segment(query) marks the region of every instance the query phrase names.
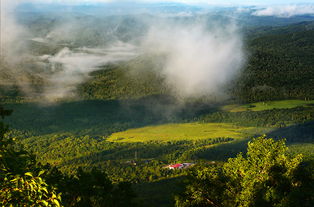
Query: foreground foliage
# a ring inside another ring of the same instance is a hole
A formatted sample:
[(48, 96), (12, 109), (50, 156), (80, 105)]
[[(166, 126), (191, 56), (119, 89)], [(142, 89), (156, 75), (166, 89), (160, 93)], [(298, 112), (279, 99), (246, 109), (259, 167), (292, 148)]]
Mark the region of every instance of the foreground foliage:
[[(129, 183), (123, 183), (113, 184), (106, 174), (98, 170), (94, 169), (90, 171), (85, 171), (78, 169), (77, 173), (71, 176), (63, 174), (55, 168), (52, 168), (48, 165), (44, 166), (36, 162), (35, 157), (16, 144), (14, 138), (5, 135), (8, 128), (0, 121), (0, 205), (13, 207), (26, 206), (51, 206), (58, 207), (63, 205), (71, 207), (88, 207), (133, 206), (137, 205), (132, 201), (135, 196)], [(0, 106), (0, 116), (5, 116), (11, 113)]]
[(243, 156), (240, 152), (236, 158), (230, 158), (225, 164), (197, 169), (191, 172), (189, 181), (190, 183), (183, 194), (177, 197), (176, 202), (176, 206), (222, 206), (226, 207), (231, 206), (247, 207), (270, 206), (295, 206), (297, 202), (299, 206), (312, 206), (314, 201), (311, 192), (313, 193), (313, 179), (302, 169), (302, 155), (297, 155), (293, 157), (289, 156), (284, 140), (276, 141), (263, 137), (259, 137), (248, 143), (247, 155)]
[[(7, 127), (1, 122), (0, 123), (0, 194), (0, 202), (1, 206), (56, 206), (56, 207), (60, 206), (61, 195), (56, 193), (54, 188), (49, 186), (42, 177), (43, 171), (39, 172), (36, 176), (31, 172), (35, 167), (35, 161), (32, 156), (20, 148), (14, 146), (14, 138), (5, 138), (3, 134), (7, 131)], [(0, 115), (3, 117), (9, 115), (11, 112), (0, 107)]]

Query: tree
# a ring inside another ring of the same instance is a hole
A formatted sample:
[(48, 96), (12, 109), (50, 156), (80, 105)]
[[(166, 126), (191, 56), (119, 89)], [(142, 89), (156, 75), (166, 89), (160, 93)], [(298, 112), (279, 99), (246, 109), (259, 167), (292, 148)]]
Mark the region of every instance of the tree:
[[(201, 169), (197, 169), (192, 172), (185, 192), (176, 198), (176, 206), (188, 206), (243, 207), (262, 207), (273, 206), (280, 207), (293, 206), (294, 201), (300, 198), (300, 189), (307, 184), (297, 175), (301, 166), (302, 156), (300, 155), (293, 157), (288, 154), (286, 145), (284, 140), (276, 141), (272, 139), (268, 139), (263, 136), (255, 139), (248, 143), (248, 147), (246, 157), (239, 153), (236, 158), (231, 158), (225, 163), (221, 165), (206, 167)], [(302, 201), (299, 206), (313, 204), (310, 198), (302, 198), (309, 200), (306, 202)]]
[[(38, 173), (34, 172), (37, 171), (36, 164), (33, 156), (32, 156), (22, 149), (14, 145), (14, 138), (6, 137), (5, 134), (8, 130), (7, 126), (0, 122), (0, 205), (5, 207), (8, 206), (52, 206), (59, 207), (60, 206), (61, 195), (56, 193), (54, 188), (48, 185), (42, 177), (44, 170)], [(3, 119), (5, 116), (10, 115), (11, 111), (5, 110), (0, 106), (0, 115)]]
[[(18, 206), (52, 206), (57, 207), (63, 205), (77, 207), (107, 207), (115, 206), (120, 207), (127, 206), (129, 207), (136, 206), (134, 199), (135, 195), (129, 183), (123, 183), (113, 184), (106, 174), (94, 168), (89, 172), (79, 168), (76, 174), (72, 176), (61, 173), (56, 167), (52, 168), (49, 164), (43, 165), (37, 162), (34, 156), (26, 151), (20, 146), (17, 145), (14, 138), (4, 134), (9, 130), (6, 125), (0, 122), (0, 206)], [(0, 117), (10, 115), (11, 111), (0, 108)], [(61, 204), (61, 194), (63, 202)]]
[(75, 176), (67, 177), (64, 184), (61, 188), (64, 192), (63, 196), (65, 205), (67, 206), (80, 207), (90, 207), (94, 206), (101, 207), (109, 207), (113, 206), (122, 207), (126, 206), (131, 207), (136, 205), (133, 201), (135, 195), (129, 183), (121, 183), (114, 185), (104, 172), (102, 172), (94, 168), (90, 171), (83, 171), (80, 167)]

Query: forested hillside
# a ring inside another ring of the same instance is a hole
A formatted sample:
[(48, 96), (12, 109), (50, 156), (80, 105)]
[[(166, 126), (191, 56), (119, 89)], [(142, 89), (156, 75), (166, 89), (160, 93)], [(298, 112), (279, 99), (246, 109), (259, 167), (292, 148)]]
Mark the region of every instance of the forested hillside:
[[(314, 22), (305, 22), (287, 26), (271, 28), (264, 28), (261, 34), (258, 29), (255, 33), (248, 36), (247, 51), (249, 57), (247, 61), (247, 65), (235, 81), (235, 85), (229, 86), (233, 98), (243, 102), (250, 102), (270, 100), (293, 99), (313, 99), (314, 89), (314, 70), (313, 66), (314, 52)], [(154, 71), (156, 67), (153, 62), (140, 59), (136, 61), (116, 67), (112, 70), (106, 70), (92, 73), (92, 79), (85, 84), (80, 88), (80, 92), (84, 97), (101, 99), (124, 98), (136, 97), (154, 94), (167, 93), (167, 89), (162, 83), (162, 77), (157, 77)]]
[(250, 40), (248, 45), (250, 56), (248, 60), (248, 66), (244, 70), (233, 95), (240, 97), (240, 99), (250, 102), (260, 100), (289, 99), (293, 98), (306, 99), (313, 99), (314, 89), (314, 71), (313, 67), (314, 51), (314, 22), (305, 22), (285, 27), (275, 28), (269, 28), (261, 35)]
[[(31, 73), (39, 68), (31, 60), (15, 65), (15, 73), (9, 70), (10, 65), (3, 64), (0, 71), (0, 92), (0, 117), (4, 118), (0, 123), (0, 206), (50, 206), (96, 207), (107, 206), (166, 206), (260, 207), (271, 206), (282, 207), (299, 206), (312, 207), (314, 202), (313, 194), (314, 142), (314, 22), (310, 21), (287, 25), (279, 18), (281, 26), (245, 27), (245, 49), (248, 57), (241, 71), (229, 82), (222, 87), (223, 98), (209, 97), (185, 98), (173, 94), (162, 73), (158, 72), (164, 57), (155, 57), (150, 55), (136, 56), (130, 60), (113, 62), (98, 67), (76, 84), (68, 97), (47, 102), (43, 97), (49, 81), (44, 78), (55, 70), (62, 70), (58, 64), (47, 73)], [(58, 49), (49, 43), (29, 41), (30, 53), (43, 55), (47, 51), (57, 53)], [(103, 37), (100, 32), (85, 31), (73, 44), (65, 45), (71, 48), (76, 44), (83, 47), (85, 43), (79, 39), (86, 36)], [(130, 19), (126, 27), (117, 27), (123, 31), (128, 31), (136, 19)], [(35, 17), (30, 28), (43, 32), (42, 25), (36, 25)], [(41, 20), (40, 24), (55, 25), (50, 18)], [(23, 70), (22, 64), (29, 64), (30, 71)], [(181, 164), (179, 169), (171, 169), (172, 164)], [(91, 17), (82, 22), (88, 26)], [(128, 40), (128, 33), (121, 37)]]
[[(266, 27), (262, 29), (256, 29), (254, 34), (250, 32), (246, 38), (248, 40), (246, 45), (248, 57), (246, 66), (238, 77), (234, 81), (232, 85), (227, 86), (227, 91), (232, 98), (242, 102), (250, 102), (267, 100), (294, 99), (313, 99), (314, 89), (314, 71), (312, 62), (314, 58), (314, 22), (304, 22), (302, 23), (280, 27)], [(157, 74), (158, 67), (158, 62), (151, 57), (140, 57), (127, 63), (107, 65), (95, 72), (90, 73), (90, 79), (78, 87), (77, 92), (81, 97), (88, 99), (103, 99), (101, 100), (136, 98), (156, 94), (169, 94), (169, 90), (163, 81), (163, 77)], [(1, 86), (1, 99), (7, 99), (20, 100), (24, 95), (18, 86), (13, 87), (7, 83)], [(39, 90), (43, 83), (39, 77), (35, 77), (30, 74), (24, 73), (24, 80), (31, 79), (31, 85)], [(9, 77), (15, 74), (7, 74), (8, 78)], [(2, 76), (5, 76), (6, 72), (5, 70)], [(18, 78), (23, 81), (22, 77)]]

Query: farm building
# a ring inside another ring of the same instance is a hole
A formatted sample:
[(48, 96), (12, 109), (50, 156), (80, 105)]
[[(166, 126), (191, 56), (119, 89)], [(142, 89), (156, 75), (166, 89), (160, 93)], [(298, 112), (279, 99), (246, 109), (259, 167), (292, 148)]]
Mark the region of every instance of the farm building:
[(167, 168), (172, 170), (177, 169), (182, 169), (187, 168), (195, 164), (191, 163), (176, 163), (178, 164), (169, 165), (164, 168)]

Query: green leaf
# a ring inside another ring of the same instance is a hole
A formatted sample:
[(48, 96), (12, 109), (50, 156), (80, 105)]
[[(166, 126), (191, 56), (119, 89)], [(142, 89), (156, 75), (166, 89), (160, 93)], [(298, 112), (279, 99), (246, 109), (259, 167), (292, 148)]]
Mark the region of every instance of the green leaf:
[(57, 207), (61, 206), (60, 205), (59, 201), (56, 199), (54, 199), (53, 202)]
[(33, 177), (32, 173), (30, 172), (28, 172), (24, 174), (26, 176)]
[(47, 194), (48, 194), (47, 188), (42, 188), (43, 191)]
[(38, 175), (39, 176), (43, 175), (45, 172), (45, 170), (41, 170)]
[(41, 203), (43, 203), (44, 206), (48, 206), (48, 202), (44, 200), (42, 200)]

